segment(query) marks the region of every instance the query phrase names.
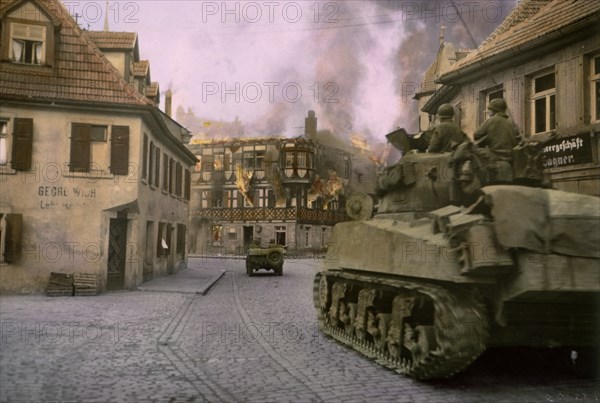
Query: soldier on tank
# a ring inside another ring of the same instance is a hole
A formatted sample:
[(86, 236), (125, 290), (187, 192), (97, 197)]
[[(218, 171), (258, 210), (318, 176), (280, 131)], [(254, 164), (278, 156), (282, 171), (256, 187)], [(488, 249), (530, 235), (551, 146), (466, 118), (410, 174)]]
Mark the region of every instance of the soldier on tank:
[(507, 113), (507, 105), (505, 100), (501, 98), (497, 98), (490, 101), (488, 108), (488, 112), (490, 116), (474, 133), (474, 138), (477, 145), (484, 148), (484, 152), (489, 162), (488, 171), (490, 175), (490, 182), (501, 183), (512, 182), (513, 178), (512, 169), (512, 150), (517, 144), (517, 139), (518, 133), (515, 127), (509, 119)]
[(469, 140), (466, 134), (465, 134), (454, 120), (454, 107), (450, 104), (443, 104), (438, 108), (437, 115), (439, 119), (439, 123), (434, 127), (428, 151), (432, 153), (450, 152), (457, 145)]

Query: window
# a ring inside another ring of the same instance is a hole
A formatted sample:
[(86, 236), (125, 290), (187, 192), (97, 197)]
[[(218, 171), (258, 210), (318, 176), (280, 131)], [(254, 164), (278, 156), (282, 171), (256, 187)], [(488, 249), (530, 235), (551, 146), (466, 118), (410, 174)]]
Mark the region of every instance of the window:
[(292, 168), (294, 165), (294, 154), (295, 153), (287, 151), (289, 152), (286, 152), (286, 168)]
[(265, 151), (256, 151), (244, 152), (243, 157), (243, 168), (247, 170), (260, 170), (264, 169), (265, 165)]
[(157, 147), (156, 146), (155, 153), (155, 166), (154, 185), (158, 188), (160, 185), (160, 170), (161, 154), (162, 156), (161, 150)]
[(168, 245), (166, 241), (166, 224), (162, 222), (160, 222), (158, 226), (157, 239), (156, 256), (159, 257), (164, 256), (164, 255), (168, 254)]
[(487, 109), (491, 100), (505, 97), (504, 96), (504, 90), (502, 84), (485, 90), (480, 93), (479, 104), (479, 126), (488, 118)]
[(275, 226), (275, 238), (276, 244), (281, 245), (286, 245), (286, 227), (284, 226)]
[(531, 112), (532, 128), (533, 134), (543, 133), (552, 130), (556, 129), (556, 96), (555, 75), (554, 72), (536, 77), (532, 79), (533, 88)]
[[(127, 175), (129, 166), (129, 126), (112, 126), (111, 148), (110, 165), (110, 172), (114, 175)], [(100, 138), (100, 132), (104, 132), (104, 136), (106, 136), (106, 126), (92, 126), (92, 137), (94, 134), (94, 129), (96, 132), (95, 137)]]
[(185, 192), (184, 196), (185, 200), (190, 200), (191, 190), (191, 172), (187, 169), (185, 169), (185, 188)]
[(13, 62), (38, 65), (44, 64), (46, 60), (46, 34), (47, 30), (45, 25), (24, 24), (12, 22), (10, 25), (10, 40), (9, 57)]
[(12, 143), (11, 168), (19, 171), (31, 170), (32, 160), (33, 136), (33, 119), (25, 118), (15, 118), (13, 124), (13, 138), (12, 136), (13, 144)]
[(169, 193), (173, 195), (175, 188), (175, 180), (174, 182), (175, 174), (175, 161), (171, 158), (169, 158)]
[(306, 227), (305, 230), (305, 245), (307, 248), (310, 244), (310, 227)]
[(7, 141), (8, 141), (7, 137), (8, 129), (8, 121), (0, 120), (0, 166), (7, 164), (8, 160), (8, 145)]
[(196, 164), (194, 168), (194, 172), (201, 172), (202, 170), (202, 156), (200, 155), (196, 155), (197, 160)]
[(90, 129), (90, 159), (91, 169), (96, 171), (101, 170), (105, 167), (107, 147), (106, 149), (107, 134), (108, 128), (107, 126), (91, 125), (89, 131)]
[(212, 192), (209, 190), (202, 190), (201, 193), (201, 208), (209, 208), (213, 207), (213, 201)]
[(299, 168), (303, 168), (307, 167), (306, 152), (298, 152), (297, 155), (297, 165)]
[(151, 185), (155, 184), (154, 183), (154, 167), (156, 148), (153, 142), (151, 140), (150, 142), (149, 154), (148, 175), (148, 183)]
[(0, 263), (14, 263), (20, 260), (22, 245), (22, 238), (23, 218), (22, 214), (0, 214)]
[(255, 206), (260, 207), (267, 207), (269, 203), (269, 195), (270, 191), (269, 189), (259, 188), (261, 189), (256, 189), (256, 195)]
[(169, 185), (169, 157), (165, 152), (163, 155), (163, 187), (162, 185), (163, 190), (168, 191)]
[(226, 208), (233, 208), (238, 207), (237, 199), (238, 191), (234, 189), (235, 190), (225, 190), (224, 193), (225, 202), (224, 204)]
[[(104, 125), (94, 125), (82, 123), (72, 123), (71, 136), (70, 165), (70, 172), (90, 172), (91, 168), (102, 171), (106, 166), (107, 147), (106, 142), (108, 126)], [(129, 126), (112, 126), (112, 134), (110, 150), (110, 173), (117, 175), (126, 175), (128, 171), (129, 155)]]
[(591, 74), (591, 87), (592, 97), (591, 101), (592, 109), (592, 121), (596, 122), (600, 121), (600, 54), (592, 59)]
[(106, 142), (107, 138), (107, 126), (96, 125), (92, 125), (90, 131), (90, 137), (91, 141), (102, 142)]
[(176, 253), (181, 255), (182, 259), (185, 255), (185, 251), (186, 233), (186, 226), (182, 224), (177, 224), (177, 240)]
[(236, 228), (229, 228), (228, 233), (228, 239), (231, 240), (236, 240), (237, 238), (237, 233), (235, 229)]
[(173, 227), (171, 224), (167, 224), (166, 229), (166, 248), (165, 255), (169, 255), (171, 254), (172, 244), (172, 239)]
[(146, 226), (146, 234), (145, 257), (145, 264), (151, 266), (153, 262), (152, 244), (154, 239), (154, 221), (147, 221)]
[(142, 166), (142, 178), (146, 179), (147, 177), (148, 161), (148, 137), (145, 133), (143, 136), (143, 145)]
[(213, 165), (214, 167), (214, 171), (223, 171), (224, 165), (224, 155), (222, 154), (218, 154), (214, 155), (214, 161)]
[(175, 194), (178, 196), (182, 196), (183, 185), (182, 180), (183, 182), (182, 173), (182, 166), (178, 161), (176, 164), (176, 178)]

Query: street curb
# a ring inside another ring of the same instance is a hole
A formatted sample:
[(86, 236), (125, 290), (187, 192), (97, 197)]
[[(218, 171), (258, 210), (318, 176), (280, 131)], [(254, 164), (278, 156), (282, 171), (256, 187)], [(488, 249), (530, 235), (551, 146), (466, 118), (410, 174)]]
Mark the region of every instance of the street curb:
[(225, 273), (225, 270), (221, 270), (218, 274), (214, 276), (201, 288), (196, 291), (196, 294), (202, 295), (206, 295), (212, 286), (222, 278)]

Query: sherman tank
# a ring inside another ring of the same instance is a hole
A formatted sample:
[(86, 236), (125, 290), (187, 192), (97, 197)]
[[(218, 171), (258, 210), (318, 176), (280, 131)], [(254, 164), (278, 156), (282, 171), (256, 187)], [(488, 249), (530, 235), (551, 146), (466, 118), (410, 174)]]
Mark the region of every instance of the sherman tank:
[(531, 186), (541, 184), (540, 147), (530, 144), (514, 150), (513, 175), (511, 182), (499, 184), (497, 174), (507, 167), (485, 161), (485, 155), (474, 144), (464, 143), (452, 154), (407, 153), (398, 164), (385, 169), (378, 177), (379, 206), (373, 217), (371, 199), (365, 195), (350, 195), (346, 204), (348, 215), (354, 220), (337, 224), (322, 269), (316, 274), (313, 294), (320, 330), (327, 335), (400, 374), (423, 380), (449, 377), (463, 370), (490, 346), (596, 346), (599, 339), (600, 273), (600, 202), (596, 197)]

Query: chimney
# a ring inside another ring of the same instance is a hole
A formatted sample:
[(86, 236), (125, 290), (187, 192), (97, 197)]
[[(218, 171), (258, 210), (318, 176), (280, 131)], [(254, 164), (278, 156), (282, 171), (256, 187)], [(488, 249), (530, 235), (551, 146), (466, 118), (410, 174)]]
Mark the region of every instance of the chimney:
[(170, 117), (171, 117), (172, 111), (172, 92), (169, 88), (169, 90), (167, 90), (165, 97), (165, 114)]
[(313, 110), (309, 110), (308, 115), (309, 116), (305, 118), (305, 134), (307, 135), (308, 139), (315, 141), (317, 140), (317, 119)]
[(109, 22), (108, 18), (109, 8), (109, 4), (108, 0), (106, 2), (105, 17), (104, 22), (104, 26), (103, 28), (104, 32), (108, 32), (109, 30)]

